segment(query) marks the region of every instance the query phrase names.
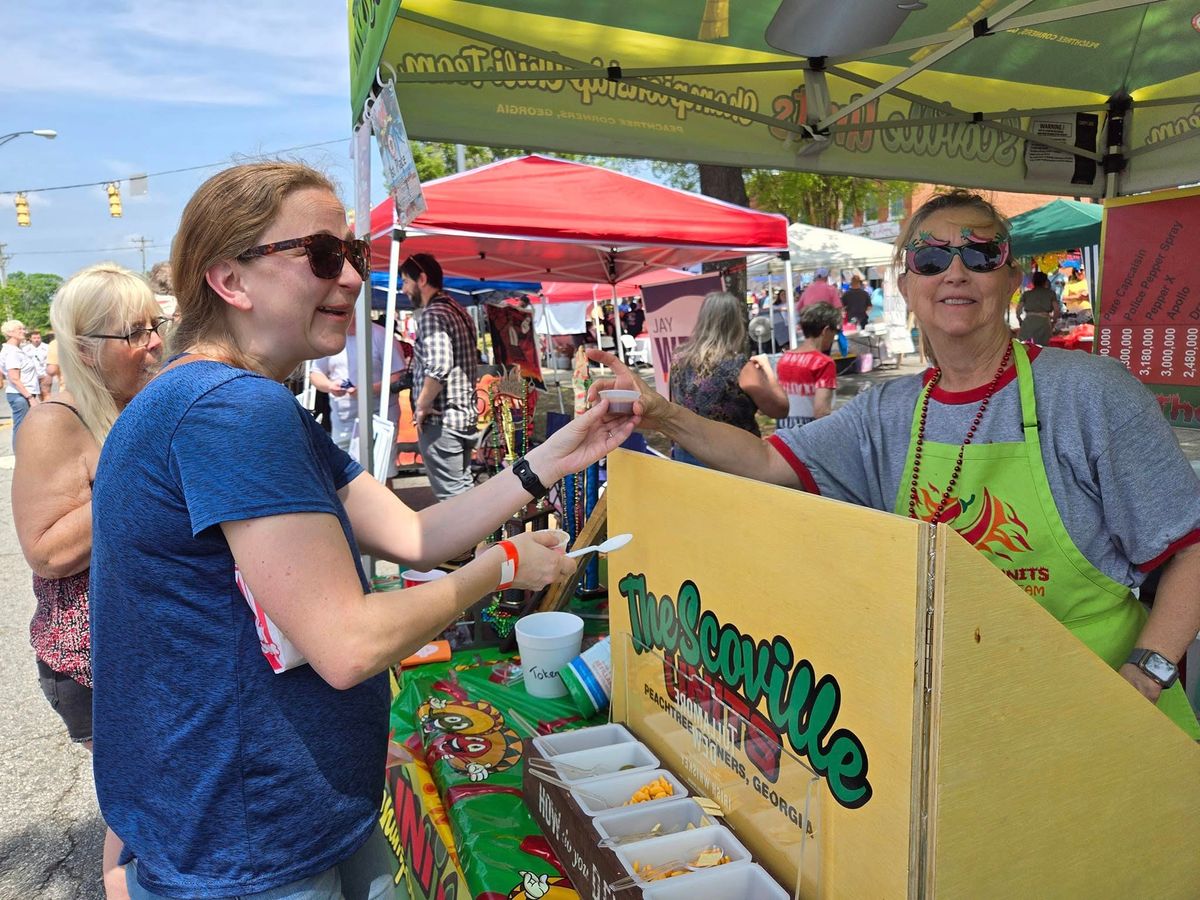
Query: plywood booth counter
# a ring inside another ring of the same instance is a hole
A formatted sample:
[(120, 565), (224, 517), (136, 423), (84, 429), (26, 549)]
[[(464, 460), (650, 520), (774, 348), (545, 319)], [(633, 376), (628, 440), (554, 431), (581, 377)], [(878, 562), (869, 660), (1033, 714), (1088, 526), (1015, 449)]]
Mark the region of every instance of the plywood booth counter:
[(1200, 747), (952, 530), (621, 450), (609, 458), (609, 533), (633, 532), (635, 541), (608, 562), (614, 674), (613, 719), (625, 723), (692, 791), (718, 800), (738, 838), (782, 885), (806, 898), (1200, 896)]

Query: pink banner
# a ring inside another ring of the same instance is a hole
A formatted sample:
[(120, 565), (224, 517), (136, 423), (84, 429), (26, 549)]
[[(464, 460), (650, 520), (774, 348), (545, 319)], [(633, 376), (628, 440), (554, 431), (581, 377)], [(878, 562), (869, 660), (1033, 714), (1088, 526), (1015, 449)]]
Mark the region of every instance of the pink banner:
[(720, 273), (709, 273), (685, 281), (646, 286), (642, 290), (646, 315), (645, 327), (651, 339), (653, 363), (657, 390), (665, 396), (669, 396), (669, 364), (675, 349), (690, 337), (694, 329), (703, 297), (708, 293), (722, 289)]

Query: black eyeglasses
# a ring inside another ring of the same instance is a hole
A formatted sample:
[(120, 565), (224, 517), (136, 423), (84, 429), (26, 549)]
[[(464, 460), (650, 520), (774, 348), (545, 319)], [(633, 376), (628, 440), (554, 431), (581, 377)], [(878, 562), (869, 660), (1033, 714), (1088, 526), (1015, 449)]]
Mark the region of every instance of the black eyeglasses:
[(925, 276), (941, 274), (949, 268), (955, 256), (959, 257), (967, 269), (979, 273), (995, 271), (1008, 263), (1010, 252), (1008, 240), (1000, 242), (969, 242), (959, 246), (942, 246), (928, 245), (906, 249), (904, 258), (906, 270)]
[(152, 326), (133, 329), (126, 334), (119, 335), (103, 334), (87, 334), (83, 337), (103, 339), (125, 340), (131, 348), (140, 349), (147, 347), (151, 340), (151, 335), (156, 334), (163, 336), (163, 329), (170, 324), (172, 320), (165, 318), (160, 318)]
[(298, 248), (304, 248), (312, 273), (318, 278), (330, 280), (340, 277), (344, 263), (348, 259), (351, 265), (365, 282), (370, 276), (370, 244), (364, 240), (345, 240), (328, 233), (319, 233), (304, 237), (279, 241), (258, 246), (244, 252), (237, 258), (246, 259), (270, 255), (281, 251)]

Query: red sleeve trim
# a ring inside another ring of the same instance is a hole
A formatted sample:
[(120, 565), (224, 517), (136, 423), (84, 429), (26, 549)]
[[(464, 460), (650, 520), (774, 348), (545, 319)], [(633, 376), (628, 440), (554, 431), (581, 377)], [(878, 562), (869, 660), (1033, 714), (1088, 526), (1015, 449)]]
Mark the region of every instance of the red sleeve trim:
[(1162, 554), (1147, 562), (1136, 566), (1140, 572), (1148, 573), (1160, 567), (1176, 554), (1187, 547), (1200, 543), (1200, 529), (1197, 529), (1170, 545)]
[(801, 483), (802, 490), (820, 496), (820, 491), (810, 471), (805, 464), (801, 461), (784, 441), (776, 435), (773, 434), (766, 439), (767, 443), (777, 451), (795, 472)]

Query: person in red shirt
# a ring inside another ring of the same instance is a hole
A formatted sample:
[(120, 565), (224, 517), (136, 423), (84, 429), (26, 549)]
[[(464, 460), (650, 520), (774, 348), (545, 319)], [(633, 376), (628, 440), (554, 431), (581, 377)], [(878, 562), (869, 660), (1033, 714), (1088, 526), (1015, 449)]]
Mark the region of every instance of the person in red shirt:
[(839, 290), (828, 282), (829, 268), (821, 267), (816, 270), (813, 281), (804, 289), (799, 299), (798, 305), (800, 309), (819, 303), (826, 303), (840, 310), (842, 306)]
[(782, 355), (777, 366), (777, 377), (789, 400), (788, 417), (776, 420), (777, 429), (798, 427), (830, 414), (837, 383), (835, 362), (828, 354), (841, 324), (841, 312), (830, 304), (822, 302), (805, 307), (800, 314), (800, 326), (804, 339), (795, 350), (789, 350)]

